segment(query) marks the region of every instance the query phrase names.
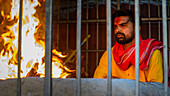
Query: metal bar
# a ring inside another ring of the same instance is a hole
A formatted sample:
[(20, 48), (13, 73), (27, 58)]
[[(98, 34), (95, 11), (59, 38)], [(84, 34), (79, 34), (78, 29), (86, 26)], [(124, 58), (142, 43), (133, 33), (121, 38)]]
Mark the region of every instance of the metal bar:
[(164, 47), (163, 51), (164, 57), (163, 55), (164, 59), (164, 96), (168, 96), (168, 60), (167, 56), (168, 58), (167, 45), (167, 13), (166, 4), (166, 0), (162, 0), (162, 15), (163, 21), (162, 19), (163, 25), (163, 47)]
[[(103, 52), (107, 50), (105, 50), (82, 50), (82, 52)], [(170, 48), (168, 49), (169, 51), (170, 49)]]
[[(105, 52), (107, 50), (81, 50), (81, 52)], [(70, 52), (71, 53), (73, 51), (60, 51), (63, 52)], [(169, 48), (168, 50), (170, 50)]]
[(111, 32), (111, 0), (107, 0), (106, 7), (107, 5), (107, 45), (108, 59), (108, 70), (107, 85), (107, 96), (112, 96), (112, 81), (111, 66), (111, 35), (112, 37)]
[[(160, 42), (161, 36), (160, 23), (160, 21), (158, 21), (158, 39)], [(160, 4), (159, 0), (158, 1), (158, 18), (160, 18)]]
[[(97, 28), (96, 26), (97, 31), (96, 29), (96, 36), (97, 34), (96, 39), (96, 50), (100, 49), (99, 48), (99, 41), (98, 43), (99, 39), (99, 23), (97, 22)], [(99, 19), (99, 12), (98, 14), (99, 10), (99, 4), (98, 0), (96, 2), (96, 15), (97, 13), (96, 17), (97, 21)], [(98, 52), (97, 50), (96, 57), (96, 66), (98, 66), (98, 62), (99, 58), (98, 56), (99, 56)]]
[(121, 9), (120, 8), (120, 2), (122, 1), (118, 0), (117, 1), (117, 10)]
[[(148, 18), (150, 18), (150, 0), (148, 0)], [(151, 22), (149, 20), (149, 38), (151, 38)]]
[[(86, 22), (91, 23), (96, 23), (94, 22), (99, 23), (106, 22), (106, 20), (104, 19), (99, 19), (95, 20), (82, 20), (83, 23), (88, 23)], [(54, 21), (55, 24), (66, 23), (76, 23), (78, 21), (74, 20), (68, 20), (70, 21), (64, 20), (60, 20), (62, 21), (55, 21), (57, 22)], [(143, 22), (144, 21), (159, 21), (157, 20), (161, 21), (162, 19), (163, 18), (159, 18), (153, 17), (155, 18), (141, 18)], [(170, 20), (170, 18), (167, 18), (167, 20)]]
[[(159, 21), (157, 20), (161, 21), (163, 19), (161, 18), (157, 17), (159, 18), (142, 18), (142, 21)], [(170, 18), (167, 18), (167, 20), (170, 20)]]
[[(169, 13), (170, 9), (170, 0), (168, 2), (168, 18), (170, 15), (170, 11)], [(170, 32), (170, 27), (168, 27), (168, 32), (169, 36), (168, 37), (170, 37)], [(169, 48), (168, 46), (169, 56), (170, 54), (170, 48), (169, 50), (170, 46), (170, 42), (169, 42)], [(169, 62), (168, 65), (169, 63), (169, 67), (170, 65), (170, 55), (168, 60), (169, 60), (168, 62)], [(170, 21), (168, 21), (168, 26), (170, 26)], [(170, 39), (170, 38), (169, 39), (168, 41), (170, 41)]]
[(81, 0), (77, 0), (77, 88), (76, 86), (77, 90), (77, 96), (80, 96), (81, 92), (81, 12), (82, 14), (81, 9), (82, 4), (81, 6)]
[(103, 52), (107, 50), (105, 50), (82, 50), (82, 52)]
[(53, 39), (53, 0), (46, 0), (46, 9), (45, 13), (46, 11), (45, 22), (45, 71), (44, 86), (44, 96), (52, 96), (52, 77), (51, 79), (52, 75), (51, 77), (52, 73), (52, 55), (53, 41), (52, 43)]
[(131, 0), (129, 0), (129, 11), (131, 8)]
[[(57, 23), (57, 50), (59, 47), (59, 36), (60, 38), (59, 33), (60, 30), (59, 26), (61, 26)], [(58, 4), (57, 2), (58, 6), (57, 9), (58, 7), (58, 12), (57, 17), (58, 21), (57, 22), (60, 20), (60, 0), (58, 0)]]
[[(83, 23), (89, 23), (98, 22), (96, 23), (103, 22), (107, 22), (105, 21), (107, 20), (103, 19), (98, 20), (100, 19), (96, 20), (82, 20)], [(64, 20), (62, 20), (60, 21), (53, 22), (57, 24), (60, 23), (76, 23), (78, 21), (74, 20), (68, 20), (70, 21)]]
[(140, 94), (139, 90), (140, 92), (139, 87), (139, 26), (140, 22), (139, 19), (139, 15), (140, 11), (139, 8), (140, 4), (139, 6), (139, 0), (135, 0), (135, 45), (136, 49), (135, 64), (135, 70), (136, 84), (135, 82), (136, 86), (135, 84), (136, 88), (136, 92), (135, 95), (137, 96), (141, 95)]
[[(86, 73), (88, 73), (88, 52), (86, 52)], [(86, 26), (86, 37), (88, 38), (88, 37), (89, 32), (88, 34), (89, 26), (88, 22), (87, 21)], [(86, 20), (88, 20), (88, 15), (89, 13), (88, 8), (89, 4), (88, 6), (88, 0), (87, 0), (87, 4), (86, 8), (87, 6), (86, 10), (87, 14), (86, 15)], [(86, 45), (86, 50), (88, 50), (88, 39), (87, 40)]]
[[(82, 52), (105, 52), (107, 50), (82, 50)], [(67, 51), (61, 51), (64, 52), (69, 52)], [(167, 49), (170, 50), (170, 48)], [(70, 50), (70, 52), (71, 52), (71, 51)]]
[(170, 0), (168, 0), (168, 16), (170, 16)]
[[(67, 33), (66, 46), (67, 51), (69, 47), (68, 43), (69, 39), (69, 23), (67, 23)], [(69, 0), (68, 0), (67, 5), (67, 21), (69, 21)]]
[(19, 17), (19, 26), (18, 39), (18, 72), (17, 85), (17, 96), (21, 96), (21, 80), (20, 76), (21, 64), (21, 46), (22, 32), (22, 15), (23, 15), (22, 13), (23, 9), (22, 11), (23, 5), (23, 0), (20, 0), (20, 4)]
[[(80, 50), (83, 52), (105, 52), (107, 50)], [(60, 52), (68, 53), (68, 52), (72, 53), (73, 52), (68, 50), (64, 50)]]

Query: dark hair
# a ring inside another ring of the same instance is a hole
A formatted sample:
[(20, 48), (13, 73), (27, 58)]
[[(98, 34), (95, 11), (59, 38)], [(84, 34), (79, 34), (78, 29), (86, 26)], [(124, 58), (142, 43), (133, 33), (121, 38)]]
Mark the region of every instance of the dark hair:
[[(116, 17), (125, 16), (129, 16), (131, 18), (129, 18), (132, 23), (135, 24), (135, 15), (133, 11), (132, 10), (124, 9), (120, 9), (122, 10), (118, 10), (112, 14), (112, 26), (114, 24), (114, 20)], [(142, 24), (142, 22), (140, 17), (139, 16), (140, 20), (140, 27)]]

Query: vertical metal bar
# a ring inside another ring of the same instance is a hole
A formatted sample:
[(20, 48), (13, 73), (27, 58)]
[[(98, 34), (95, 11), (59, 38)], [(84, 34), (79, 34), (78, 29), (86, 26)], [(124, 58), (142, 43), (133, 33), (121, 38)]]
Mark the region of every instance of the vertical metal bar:
[[(99, 41), (98, 43), (99, 39), (99, 23), (97, 21), (97, 28), (96, 26), (97, 31), (96, 29), (96, 36), (97, 34), (96, 39), (97, 37), (96, 42), (96, 48), (98, 51), (99, 47), (98, 48), (99, 44)], [(99, 10), (98, 12), (99, 8), (99, 5), (98, 7), (99, 3), (98, 0), (95, 2), (97, 3), (96, 6), (96, 12), (97, 16), (96, 14), (97, 17), (96, 17), (98, 21), (99, 17), (99, 13), (98, 15)], [(99, 58), (98, 56), (98, 52), (97, 50), (96, 57), (96, 66), (98, 66), (98, 62)]]
[[(168, 2), (168, 18), (170, 15), (170, 0)], [(168, 38), (169, 36), (169, 42), (170, 40), (170, 27), (168, 27), (168, 32), (169, 34)], [(168, 46), (169, 54), (170, 55), (170, 50), (169, 51), (170, 45), (170, 41), (169, 44), (169, 48)], [(168, 60), (169, 63), (168, 62), (169, 65), (170, 67), (170, 57), (169, 55), (169, 60), (168, 58), (169, 62)], [(170, 21), (168, 21), (168, 26), (170, 26)]]
[(131, 0), (129, 0), (129, 11), (131, 8)]
[[(88, 73), (88, 52), (86, 52), (86, 73)], [(88, 37), (88, 33), (89, 25), (87, 21), (86, 24), (86, 38), (89, 38)], [(89, 15), (88, 6), (88, 0), (87, 0), (87, 4), (86, 8), (87, 6), (86, 12), (87, 12), (86, 16), (86, 20), (88, 20), (88, 13)], [(87, 39), (86, 46), (86, 50), (88, 50), (88, 39)]]
[(45, 72), (44, 87), (44, 96), (52, 96), (52, 77), (51, 79), (52, 75), (51, 77), (52, 73), (52, 55), (53, 41), (52, 43), (53, 39), (53, 0), (46, 0), (46, 9), (45, 13), (46, 11), (45, 22)]
[(81, 0), (77, 0), (77, 96), (80, 96), (81, 92), (81, 8), (82, 4), (81, 6)]
[(168, 96), (167, 91), (168, 93), (168, 57), (167, 59), (168, 55), (167, 52), (168, 54), (167, 50), (168, 52), (167, 45), (167, 13), (166, 4), (166, 0), (162, 0), (162, 15), (163, 29), (163, 44), (164, 50), (163, 48), (164, 60), (164, 96)]
[(117, 1), (117, 10), (121, 9), (120, 8), (120, 2), (122, 1), (118, 0)]
[(168, 0), (168, 16), (170, 16), (170, 0)]
[(136, 81), (136, 86), (135, 84), (136, 88), (136, 96), (139, 96), (140, 95), (139, 92), (140, 94), (139, 89), (139, 26), (140, 22), (139, 19), (139, 15), (140, 11), (139, 8), (140, 4), (139, 6), (139, 0), (135, 0), (135, 34), (136, 32), (135, 37), (135, 42), (136, 50), (135, 65), (135, 71), (136, 69), (135, 73)]
[(21, 64), (21, 46), (22, 32), (22, 13), (23, 9), (22, 11), (23, 6), (22, 8), (23, 4), (23, 0), (20, 0), (20, 4), (19, 17), (19, 26), (18, 39), (18, 73), (17, 86), (17, 96), (21, 96), (21, 80), (20, 76)]
[[(57, 26), (57, 50), (59, 47), (59, 36), (60, 38), (59, 33), (59, 29), (60, 31), (59, 24), (61, 23), (58, 23)], [(58, 1), (58, 9), (57, 7), (58, 10), (57, 19), (59, 22), (60, 18), (60, 0), (56, 0)]]
[[(160, 39), (161, 35), (160, 26), (160, 21), (158, 21), (158, 39), (160, 42), (161, 37)], [(160, 18), (160, 4), (159, 0), (158, 1), (158, 18)]]
[[(148, 18), (150, 18), (150, 0), (148, 0)], [(149, 20), (149, 38), (151, 38), (151, 22)]]
[(108, 71), (107, 86), (107, 96), (112, 96), (112, 83), (111, 79), (112, 81), (111, 67), (111, 35), (112, 37), (111, 32), (111, 0), (107, 0), (107, 5), (106, 3), (107, 9), (107, 45), (108, 59)]
[[(67, 34), (66, 47), (67, 51), (69, 47), (68, 43), (69, 39), (69, 23), (67, 23)], [(67, 21), (69, 21), (69, 0), (66, 1), (68, 1), (67, 4)]]

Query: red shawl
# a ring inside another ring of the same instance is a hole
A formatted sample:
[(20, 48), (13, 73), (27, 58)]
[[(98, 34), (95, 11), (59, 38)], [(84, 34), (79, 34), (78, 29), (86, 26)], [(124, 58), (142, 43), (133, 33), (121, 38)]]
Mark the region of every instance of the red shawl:
[[(134, 44), (128, 48), (124, 50), (123, 51), (123, 47), (122, 44), (120, 44), (116, 42), (114, 46), (113, 51), (112, 51), (114, 59), (117, 65), (120, 69), (124, 70), (124, 71), (128, 69), (131, 64), (134, 65), (135, 65), (135, 44)], [(141, 70), (145, 70), (147, 67), (149, 63), (150, 58), (152, 54), (155, 49), (160, 49), (164, 46), (162, 46), (162, 42), (158, 41), (157, 41), (154, 39), (141, 40), (143, 39), (140, 36), (140, 46), (139, 51), (140, 49), (139, 56), (139, 60), (140, 68)]]

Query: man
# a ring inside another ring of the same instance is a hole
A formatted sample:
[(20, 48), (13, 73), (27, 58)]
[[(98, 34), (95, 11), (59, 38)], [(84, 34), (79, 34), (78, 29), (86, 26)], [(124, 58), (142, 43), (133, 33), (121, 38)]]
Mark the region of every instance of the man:
[[(112, 48), (112, 57), (111, 61), (112, 67), (112, 78), (132, 79), (135, 80), (135, 23), (134, 14), (132, 11), (128, 10), (117, 10), (112, 16), (112, 25), (113, 31), (115, 34), (115, 35), (117, 41), (113, 47)], [(140, 58), (139, 62), (140, 66), (139, 75), (139, 80), (143, 82), (158, 82), (163, 83), (163, 71), (162, 58), (161, 51), (162, 47), (162, 43), (153, 39), (149, 39), (143, 40), (140, 35), (140, 54), (139, 58)], [(106, 78), (107, 76), (107, 50), (103, 55), (100, 60), (99, 65), (96, 70), (94, 76), (94, 78)], [(141, 30), (141, 25), (139, 27)]]

